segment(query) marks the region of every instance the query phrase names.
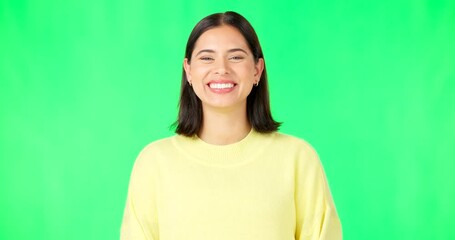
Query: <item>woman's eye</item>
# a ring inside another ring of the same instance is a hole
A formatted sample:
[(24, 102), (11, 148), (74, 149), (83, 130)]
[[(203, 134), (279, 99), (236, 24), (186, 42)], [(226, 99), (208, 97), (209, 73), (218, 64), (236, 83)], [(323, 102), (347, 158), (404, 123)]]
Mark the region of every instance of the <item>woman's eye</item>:
[(244, 57), (242, 56), (233, 56), (229, 58), (232, 60), (237, 61), (244, 59)]
[(200, 60), (204, 61), (208, 61), (215, 60), (211, 57), (201, 57)]

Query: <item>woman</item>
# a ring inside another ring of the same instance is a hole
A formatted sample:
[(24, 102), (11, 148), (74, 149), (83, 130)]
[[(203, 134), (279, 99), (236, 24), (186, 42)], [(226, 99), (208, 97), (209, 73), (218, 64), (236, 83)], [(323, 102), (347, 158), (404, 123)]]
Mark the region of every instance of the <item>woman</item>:
[(180, 106), (175, 136), (151, 143), (139, 154), (132, 172), (121, 232), (121, 239), (188, 240), (234, 240), (341, 239), (341, 227), (321, 165), (316, 153), (305, 141), (276, 132), (280, 125), (271, 117), (266, 71), (262, 51), (255, 32), (247, 20), (235, 12), (227, 12), (210, 15), (200, 21), (192, 31), (187, 44), (181, 86)]

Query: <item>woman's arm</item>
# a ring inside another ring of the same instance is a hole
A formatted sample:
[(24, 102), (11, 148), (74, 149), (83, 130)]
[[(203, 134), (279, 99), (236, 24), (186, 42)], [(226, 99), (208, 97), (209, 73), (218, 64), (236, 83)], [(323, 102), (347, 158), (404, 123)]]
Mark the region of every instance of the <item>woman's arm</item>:
[(337, 213), (323, 169), (317, 154), (309, 145), (303, 152), (301, 158), (297, 164), (295, 200), (296, 208), (297, 221), (295, 237), (296, 240), (342, 240), (342, 233), (341, 224)]
[(158, 231), (158, 227), (156, 203), (156, 181), (154, 180), (153, 167), (150, 166), (150, 161), (147, 161), (144, 151), (138, 156), (132, 171), (129, 186), (127, 200), (122, 223), (120, 238), (122, 240), (159, 240)]

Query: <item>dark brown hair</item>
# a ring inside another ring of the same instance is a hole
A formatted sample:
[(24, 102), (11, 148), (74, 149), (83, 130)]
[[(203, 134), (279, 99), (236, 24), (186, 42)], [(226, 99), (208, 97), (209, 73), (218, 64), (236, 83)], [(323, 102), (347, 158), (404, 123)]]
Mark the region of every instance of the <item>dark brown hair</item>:
[[(193, 29), (190, 35), (186, 46), (185, 57), (190, 63), (192, 54), (196, 42), (203, 33), (213, 28), (224, 25), (228, 25), (237, 29), (244, 37), (253, 55), (256, 64), (260, 58), (264, 58), (263, 54), (256, 32), (248, 21), (242, 16), (235, 12), (229, 11), (224, 13), (216, 13), (208, 16), (199, 21)], [(275, 121), (272, 117), (270, 107), (269, 94), (266, 69), (264, 59), (264, 68), (258, 86), (254, 86), (247, 98), (247, 115), (250, 125), (258, 132), (265, 133), (277, 131), (281, 123)], [(203, 118), (202, 103), (188, 82), (184, 69), (182, 73), (178, 120), (174, 125), (176, 125), (176, 133), (187, 136), (193, 136), (199, 133), (202, 123)]]

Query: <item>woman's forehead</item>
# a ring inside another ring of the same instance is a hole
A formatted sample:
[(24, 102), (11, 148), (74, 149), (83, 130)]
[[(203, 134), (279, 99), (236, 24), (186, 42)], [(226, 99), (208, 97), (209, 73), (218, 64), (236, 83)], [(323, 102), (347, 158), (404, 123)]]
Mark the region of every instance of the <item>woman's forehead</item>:
[(223, 26), (216, 27), (208, 30), (201, 35), (196, 42), (193, 52), (197, 50), (204, 49), (210, 49), (216, 51), (228, 51), (229, 49), (238, 48), (244, 49), (245, 51), (249, 51), (247, 43), (240, 31), (235, 28), (231, 26), (225, 25), (221, 25)]

